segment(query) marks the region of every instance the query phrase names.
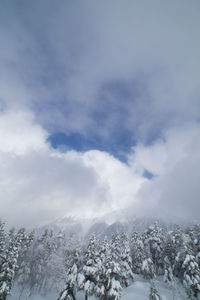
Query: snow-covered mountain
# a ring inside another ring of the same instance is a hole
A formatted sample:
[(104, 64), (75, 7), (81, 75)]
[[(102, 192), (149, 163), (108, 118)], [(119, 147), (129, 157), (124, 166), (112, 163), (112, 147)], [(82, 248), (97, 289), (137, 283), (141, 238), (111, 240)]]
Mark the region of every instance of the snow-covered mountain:
[(127, 232), (130, 236), (133, 231), (141, 232), (146, 229), (156, 221), (157, 221), (161, 224), (163, 228), (170, 228), (172, 223), (167, 223), (160, 220), (155, 219), (151, 218), (136, 218), (130, 219), (126, 221), (116, 221), (110, 224), (108, 224), (105, 220), (99, 219), (80, 219), (73, 217), (64, 217), (66, 218), (61, 218), (54, 221), (50, 223), (36, 229), (36, 232), (40, 233), (46, 229), (52, 229), (56, 233), (60, 232), (64, 233), (66, 237), (75, 236), (81, 239), (83, 238), (87, 240), (94, 233), (98, 238), (103, 239), (106, 235), (109, 239), (113, 234), (118, 233)]

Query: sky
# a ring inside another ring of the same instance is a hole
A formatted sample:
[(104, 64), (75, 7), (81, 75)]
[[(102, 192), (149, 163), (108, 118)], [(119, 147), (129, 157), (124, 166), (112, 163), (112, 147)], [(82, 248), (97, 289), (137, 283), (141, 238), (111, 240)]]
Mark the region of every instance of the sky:
[(176, 220), (182, 219), (199, 220), (200, 203), (199, 199), (200, 191), (200, 52), (200, 2), (196, 0), (151, 1), (145, 0), (100, 0), (46, 0), (40, 1), (8, 0), (0, 2), (0, 180), (0, 218), (15, 226), (36, 226), (50, 222), (59, 218), (71, 216), (77, 218), (104, 218), (110, 220), (150, 216)]

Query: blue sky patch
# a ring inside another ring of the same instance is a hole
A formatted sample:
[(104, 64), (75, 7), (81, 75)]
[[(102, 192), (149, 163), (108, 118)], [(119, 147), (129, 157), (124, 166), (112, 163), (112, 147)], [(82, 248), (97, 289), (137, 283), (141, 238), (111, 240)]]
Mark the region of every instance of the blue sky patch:
[(155, 175), (147, 170), (146, 168), (143, 173), (143, 177), (147, 178), (148, 179), (153, 179)]
[(105, 151), (111, 154), (123, 162), (127, 162), (127, 154), (130, 153), (133, 142), (131, 136), (131, 134), (127, 132), (119, 132), (118, 135), (114, 135), (111, 137), (109, 142), (101, 137), (96, 138), (91, 136), (92, 137), (88, 138), (81, 134), (77, 133), (66, 134), (62, 132), (58, 132), (53, 134), (49, 136), (47, 140), (53, 148), (61, 150), (74, 150), (82, 152), (90, 150), (94, 150)]

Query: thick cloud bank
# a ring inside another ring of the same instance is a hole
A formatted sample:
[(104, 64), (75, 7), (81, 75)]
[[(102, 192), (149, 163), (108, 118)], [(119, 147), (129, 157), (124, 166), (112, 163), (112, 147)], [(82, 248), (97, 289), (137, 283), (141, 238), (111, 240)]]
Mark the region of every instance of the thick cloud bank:
[(0, 120), (3, 124), (3, 129), (0, 133), (0, 157), (1, 163), (0, 178), (1, 217), (14, 224), (34, 224), (51, 221), (54, 218), (73, 215), (79, 217), (100, 217), (113, 211), (121, 209), (131, 202), (143, 179), (133, 172), (125, 165), (113, 157), (106, 153), (98, 151), (91, 151), (84, 153), (80, 153), (73, 151), (61, 153), (52, 149), (46, 142), (46, 132), (40, 127), (34, 123), (30, 114), (22, 113), (14, 114), (12, 112), (3, 115)]
[[(1, 163), (0, 178), (1, 217), (13, 224), (30, 225), (42, 224), (57, 218), (65, 216), (73, 216), (91, 218), (104, 216), (110, 214), (136, 216), (156, 216), (172, 217), (197, 218), (200, 207), (199, 196), (200, 189), (199, 185), (200, 155), (199, 149), (200, 145), (200, 126), (193, 124), (184, 128), (168, 131), (164, 139), (157, 141), (152, 145), (146, 146), (139, 144), (133, 148), (133, 152), (129, 156), (128, 164), (123, 163), (107, 153), (96, 150), (80, 153), (73, 151), (61, 153), (52, 149), (46, 142), (46, 132), (39, 126), (35, 124), (31, 114), (9, 112), (0, 118), (0, 123), (3, 122), (3, 129), (0, 133), (0, 159)], [(155, 175), (151, 180), (143, 177), (145, 169)]]
[(199, 200), (200, 190), (199, 182), (200, 174), (200, 124), (192, 124), (178, 129), (169, 130), (163, 139), (155, 142), (153, 145), (145, 147), (144, 145), (139, 145), (134, 148), (134, 152), (129, 158), (130, 166), (141, 173), (145, 169), (154, 174), (155, 176), (153, 179), (143, 184), (137, 196), (139, 203), (137, 208), (142, 215), (148, 214), (161, 217), (174, 219), (179, 218), (194, 219), (199, 220), (199, 214), (200, 204)]

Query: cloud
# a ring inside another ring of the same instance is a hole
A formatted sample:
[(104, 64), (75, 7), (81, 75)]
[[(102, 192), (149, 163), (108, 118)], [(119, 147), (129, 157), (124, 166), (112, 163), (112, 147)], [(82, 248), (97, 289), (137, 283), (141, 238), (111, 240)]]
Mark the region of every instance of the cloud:
[(130, 155), (129, 160), (130, 167), (141, 174), (145, 169), (157, 176), (155, 176), (153, 180), (146, 181), (140, 188), (140, 189), (136, 196), (138, 200), (137, 205), (132, 205), (132, 211), (136, 211), (139, 215), (153, 215), (151, 216), (175, 220), (179, 218), (192, 220), (193, 219), (199, 220), (199, 213), (200, 206), (198, 197), (200, 190), (198, 181), (200, 165), (200, 155), (198, 150), (200, 145), (200, 125), (195, 123), (194, 123), (187, 126), (167, 131), (163, 140), (157, 141), (152, 145), (148, 146), (140, 145), (136, 146), (132, 155)]
[(1, 171), (1, 217), (13, 224), (21, 225), (24, 224), (29, 225), (45, 223), (66, 215), (86, 216), (91, 217), (91, 213), (94, 212), (97, 205), (101, 208), (106, 200), (105, 187), (101, 185), (98, 180), (98, 176), (93, 169), (86, 167), (83, 162), (79, 157), (71, 157), (70, 154), (59, 157), (59, 155), (48, 151), (38, 152), (34, 152), (21, 156), (1, 155), (1, 159), (5, 162)]
[[(128, 158), (128, 164), (123, 163), (111, 155), (103, 151), (93, 150), (84, 152), (70, 151), (63, 153), (53, 150), (46, 141), (47, 132), (34, 122), (33, 115), (29, 112), (14, 112), (8, 111), (0, 116), (0, 158), (1, 162), (0, 181), (1, 217), (13, 225), (21, 225), (34, 226), (38, 224), (43, 224), (64, 216), (71, 216), (93, 218), (113, 215), (111, 219), (138, 216), (150, 216), (175, 219), (180, 218), (193, 219), (198, 217), (199, 205), (198, 196), (200, 191), (198, 182), (200, 165), (200, 155), (198, 150), (200, 146), (200, 124), (193, 123), (181, 128), (173, 128), (168, 130), (162, 140), (157, 140), (151, 145), (137, 144)], [(153, 179), (148, 179), (142, 176), (145, 170), (153, 174)]]
[(0, 181), (1, 217), (13, 225), (21, 225), (34, 226), (38, 224), (44, 224), (60, 217), (67, 216), (86, 217), (90, 218), (101, 217), (111, 212), (120, 210), (132, 202), (134, 196), (140, 185), (144, 180), (132, 172), (126, 165), (107, 153), (99, 151), (88, 151), (84, 153), (73, 151), (62, 153), (51, 148), (46, 142), (47, 132), (38, 125), (34, 123), (33, 115), (29, 112), (16, 112), (6, 111), (0, 117), (0, 158), (1, 162)]
[[(112, 211), (130, 208), (131, 214), (141, 213), (152, 214), (156, 213), (193, 218), (199, 210), (198, 204), (199, 144), (200, 94), (199, 83), (200, 71), (199, 11), (200, 5), (197, 0), (191, 5), (187, 0), (162, 2), (156, 1), (96, 1), (47, 1), (31, 1), (3, 1), (0, 5), (0, 115), (0, 159), (2, 163), (0, 174), (1, 215), (12, 223), (34, 224), (47, 221), (65, 214), (70, 215), (101, 216)], [(60, 131), (68, 135), (76, 133), (83, 135), (85, 140), (97, 140), (106, 145), (105, 149), (114, 149), (128, 153), (128, 164), (124, 164), (105, 151), (91, 150), (84, 153), (73, 151), (61, 153), (52, 149), (46, 141), (50, 134)], [(151, 180), (143, 177), (145, 170), (155, 175)], [(124, 149), (121, 144), (127, 145)]]
[[(181, 126), (185, 121), (199, 120), (199, 63), (200, 43), (198, 38), (199, 18), (199, 4), (196, 0), (191, 6), (187, 0), (163, 3), (156, 1), (149, 1), (134, 2), (127, 0), (125, 4), (120, 1), (102, 1), (89, 1), (70, 2), (60, 1), (58, 5), (55, 1), (44, 2), (36, 1), (29, 3), (25, 1), (7, 2), (1, 5), (1, 42), (3, 46), (0, 53), (2, 61), (0, 66), (2, 71), (1, 81), (2, 101), (5, 105), (30, 107), (35, 111), (38, 122), (49, 131), (81, 132), (87, 135), (95, 135), (104, 136), (107, 141), (113, 135), (116, 127), (122, 124), (125, 130), (130, 129), (135, 139), (148, 142), (162, 134), (170, 126)], [(121, 97), (116, 96), (115, 89), (109, 87), (114, 82), (122, 87), (125, 92)], [(101, 127), (95, 113), (100, 110), (106, 113), (106, 117), (101, 119)], [(9, 86), (12, 81), (12, 92)], [(121, 116), (122, 106), (124, 114)]]
[[(112, 211), (122, 210), (130, 204), (135, 202), (136, 198), (135, 196), (139, 189), (142, 183), (146, 181), (146, 179), (137, 174), (134, 170), (130, 169), (127, 165), (121, 162), (117, 159), (107, 153), (99, 151), (89, 151), (84, 154), (84, 159), (88, 165), (93, 167), (96, 171), (104, 184), (104, 185), (108, 186), (110, 195), (110, 199), (109, 204)], [(109, 214), (110, 208), (104, 212)]]
[(41, 150), (46, 147), (45, 144), (45, 140), (48, 136), (47, 132), (38, 125), (34, 123), (34, 118), (31, 112), (25, 111), (19, 111), (13, 110), (15, 111), (8, 111), (0, 113), (0, 152), (4, 153), (8, 153), (23, 154), (29, 151), (36, 151)]

